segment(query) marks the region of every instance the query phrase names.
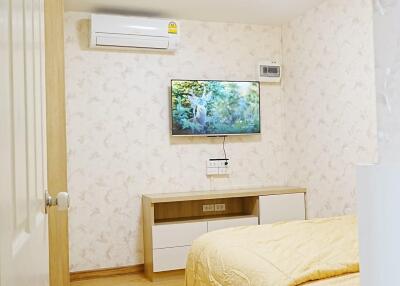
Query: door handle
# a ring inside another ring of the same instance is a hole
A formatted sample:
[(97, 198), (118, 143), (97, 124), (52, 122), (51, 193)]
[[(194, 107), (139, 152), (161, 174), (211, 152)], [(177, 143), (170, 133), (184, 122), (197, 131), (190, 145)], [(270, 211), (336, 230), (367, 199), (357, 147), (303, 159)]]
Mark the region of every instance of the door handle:
[(46, 210), (50, 207), (54, 207), (55, 205), (57, 208), (57, 210), (62, 211), (68, 210), (70, 203), (70, 198), (68, 193), (66, 192), (59, 192), (56, 197), (52, 197), (47, 191), (45, 200)]

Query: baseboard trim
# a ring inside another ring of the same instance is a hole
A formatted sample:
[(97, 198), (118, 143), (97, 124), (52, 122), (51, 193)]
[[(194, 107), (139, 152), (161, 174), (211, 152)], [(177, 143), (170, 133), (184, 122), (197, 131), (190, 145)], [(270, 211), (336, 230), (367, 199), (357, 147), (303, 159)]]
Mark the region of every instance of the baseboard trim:
[(75, 281), (91, 279), (108, 277), (122, 275), (130, 274), (143, 273), (144, 271), (144, 265), (142, 264), (138, 264), (140, 265), (135, 265), (122, 267), (108, 268), (89, 270), (85, 271), (71, 272), (70, 275), (70, 282)]
[(185, 274), (185, 270), (183, 269), (179, 269), (181, 270), (174, 270), (162, 272), (153, 273), (151, 278), (149, 279), (153, 282), (164, 281), (171, 279), (174, 279), (180, 276), (184, 276)]

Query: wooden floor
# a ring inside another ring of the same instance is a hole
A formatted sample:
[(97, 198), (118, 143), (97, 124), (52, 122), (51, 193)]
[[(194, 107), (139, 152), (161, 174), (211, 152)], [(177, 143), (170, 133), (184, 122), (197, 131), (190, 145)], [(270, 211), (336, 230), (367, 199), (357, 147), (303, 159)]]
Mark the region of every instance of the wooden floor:
[(131, 275), (124, 275), (107, 278), (91, 279), (71, 282), (71, 286), (184, 286), (184, 275), (172, 278), (169, 278), (163, 281), (151, 282), (145, 278), (143, 274), (133, 274)]

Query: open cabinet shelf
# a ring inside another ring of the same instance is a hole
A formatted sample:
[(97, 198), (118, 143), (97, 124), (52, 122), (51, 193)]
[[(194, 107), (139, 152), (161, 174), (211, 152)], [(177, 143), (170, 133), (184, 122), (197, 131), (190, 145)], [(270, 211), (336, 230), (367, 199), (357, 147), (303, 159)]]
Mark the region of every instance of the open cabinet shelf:
[[(304, 196), (306, 189), (295, 187), (267, 187), (263, 188), (236, 189), (213, 191), (177, 193), (152, 194), (144, 195), (142, 200), (143, 206), (145, 273), (152, 281), (173, 271), (185, 268), (186, 258), (193, 240), (208, 232), (231, 227), (257, 225), (263, 220), (298, 219), (305, 219)], [(211, 206), (214, 210), (202, 207)], [(264, 206), (268, 205), (268, 211)]]

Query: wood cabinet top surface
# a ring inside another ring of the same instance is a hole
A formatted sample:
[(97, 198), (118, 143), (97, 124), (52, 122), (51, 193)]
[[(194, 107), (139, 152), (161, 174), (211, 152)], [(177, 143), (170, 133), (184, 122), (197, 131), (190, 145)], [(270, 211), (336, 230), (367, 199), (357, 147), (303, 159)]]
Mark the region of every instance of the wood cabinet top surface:
[(283, 186), (271, 186), (269, 187), (250, 188), (230, 189), (224, 190), (204, 191), (182, 192), (175, 193), (171, 193), (149, 194), (143, 195), (143, 198), (150, 203), (162, 203), (182, 201), (202, 200), (211, 199), (227, 198), (260, 196), (269, 195), (278, 195), (300, 193), (306, 193), (306, 188), (299, 187)]

